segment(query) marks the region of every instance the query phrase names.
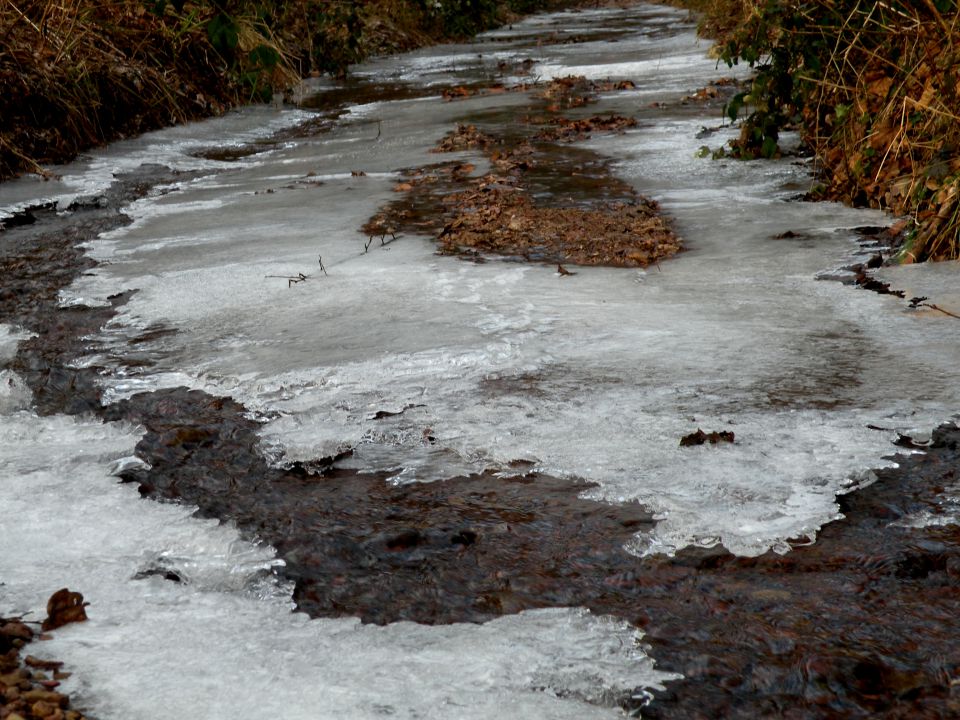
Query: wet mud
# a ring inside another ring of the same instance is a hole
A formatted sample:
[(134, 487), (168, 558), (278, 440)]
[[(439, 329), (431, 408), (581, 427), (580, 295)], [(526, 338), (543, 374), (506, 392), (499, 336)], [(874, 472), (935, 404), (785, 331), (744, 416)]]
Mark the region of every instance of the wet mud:
[[(335, 457), (285, 469), (270, 467), (258, 450), (258, 424), (240, 403), (181, 388), (141, 394), (107, 407), (101, 406), (96, 367), (84, 361), (94, 350), (83, 338), (96, 332), (126, 299), (118, 295), (110, 308), (59, 308), (56, 293), (92, 264), (76, 245), (128, 220), (118, 209), (156, 184), (177, 180), (168, 170), (146, 168), (141, 175), (120, 179), (110, 192), (63, 215), (38, 209), (33, 221), (0, 232), (1, 321), (16, 324), (38, 335), (22, 344), (9, 367), (25, 378), (40, 413), (94, 413), (106, 420), (139, 423), (147, 430), (136, 451), (148, 466), (126, 469), (119, 479), (137, 484), (144, 496), (196, 504), (199, 515), (234, 521), (244, 536), (273, 544), (286, 565), (275, 572), (293, 583), (297, 607), (313, 616), (358, 616), (367, 622), (384, 623), (404, 619), (427, 623), (479, 621), (540, 606), (579, 606), (621, 617), (643, 629), (659, 668), (684, 674), (647, 707), (623, 705), (650, 718), (779, 717), (947, 717), (960, 714), (960, 647), (953, 629), (960, 610), (960, 477), (960, 430), (948, 426), (937, 431), (925, 454), (899, 458), (900, 468), (877, 471), (876, 482), (838, 499), (845, 518), (823, 527), (815, 544), (797, 545), (790, 554), (738, 559), (721, 548), (682, 550), (676, 557), (638, 559), (622, 549), (633, 534), (652, 531), (655, 521), (639, 504), (612, 505), (581, 499), (584, 484), (531, 473), (522, 465), (506, 475), (487, 474), (435, 483), (393, 486), (383, 476), (338, 470)], [(174, 566), (143, 568), (142, 573), (189, 583), (189, 574)], [(95, 605), (96, 588), (80, 588)]]
[[(770, 554), (754, 559), (736, 558), (723, 551), (683, 551), (674, 560), (644, 563), (656, 572), (628, 581), (623, 591), (642, 593), (644, 619), (639, 619), (661, 668), (684, 673), (685, 680), (672, 684), (643, 715), (647, 717), (773, 717), (796, 718), (849, 717), (952, 717), (960, 713), (960, 649), (954, 628), (960, 605), (960, 528), (956, 516), (960, 460), (960, 430), (953, 426), (937, 429), (926, 454), (899, 458), (900, 468), (879, 470), (876, 483), (838, 499), (845, 519), (824, 526), (814, 544), (796, 548), (785, 556)], [(665, 583), (650, 583), (658, 574)]]
[[(625, 572), (637, 564), (621, 547), (636, 532), (653, 529), (651, 515), (637, 504), (609, 505), (579, 498), (587, 484), (536, 474), (496, 475), (490, 473), (432, 483), (395, 486), (382, 474), (362, 474), (319, 465), (281, 470), (267, 467), (256, 449), (257, 423), (244, 417), (242, 405), (194, 391), (170, 390), (135, 396), (108, 409), (108, 419), (138, 418), (149, 429), (136, 451), (152, 467), (127, 470), (121, 479), (137, 483), (145, 496), (180, 500), (197, 505), (202, 516), (233, 519), (245, 534), (272, 544), (286, 563), (277, 573), (295, 583), (294, 598), (299, 608), (313, 616), (358, 616), (366, 622), (385, 623), (406, 619), (423, 623), (480, 622), (529, 608), (583, 604), (585, 584), (598, 584), (611, 572)], [(177, 571), (166, 566), (156, 571)]]

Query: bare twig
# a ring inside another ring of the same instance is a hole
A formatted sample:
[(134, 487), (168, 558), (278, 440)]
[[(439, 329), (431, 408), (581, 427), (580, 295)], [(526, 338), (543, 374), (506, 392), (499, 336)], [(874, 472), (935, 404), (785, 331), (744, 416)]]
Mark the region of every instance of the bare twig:
[(953, 318), (960, 319), (960, 315), (956, 314), (945, 309), (935, 304), (931, 303), (920, 303), (915, 307), (926, 307), (942, 313)]
[(278, 275), (265, 275), (264, 278), (280, 278), (288, 280), (288, 287), (292, 287), (293, 284), (299, 283), (304, 281), (310, 277), (299, 272), (296, 276)]

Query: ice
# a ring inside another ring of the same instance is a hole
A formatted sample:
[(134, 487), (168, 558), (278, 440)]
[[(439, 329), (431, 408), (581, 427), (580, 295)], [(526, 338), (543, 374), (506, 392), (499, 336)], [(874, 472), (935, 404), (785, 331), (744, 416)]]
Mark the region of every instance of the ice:
[[(956, 333), (950, 330), (956, 320), (947, 314), (960, 315), (960, 284), (956, 281), (960, 270), (960, 261), (947, 261), (938, 263), (929, 263), (880, 268), (876, 273), (877, 278), (890, 284), (893, 289), (902, 290), (907, 298), (925, 298), (918, 301), (919, 307), (915, 310), (907, 310), (908, 314), (916, 317), (920, 323), (936, 323), (944, 330), (943, 334), (948, 338)], [(941, 308), (945, 313), (929, 307), (931, 304)], [(933, 351), (938, 354), (943, 350), (938, 347)]]
[[(720, 124), (719, 114), (675, 101), (729, 71), (707, 58), (684, 14), (661, 6), (541, 17), (485, 37), (475, 46), (447, 46), (372, 62), (357, 69), (358, 76), (430, 85), (444, 71), (463, 81), (481, 79), (512, 47), (535, 53), (542, 74), (632, 78), (638, 90), (604, 97), (591, 111), (636, 114), (641, 126), (622, 135), (596, 136), (587, 146), (616, 159), (617, 174), (660, 202), (688, 243), (685, 254), (646, 271), (581, 267), (574, 278), (560, 278), (551, 266), (464, 262), (436, 255), (429, 239), (408, 235), (383, 246), (356, 231), (392, 194), (396, 171), (443, 159), (426, 151), (459, 120), (497, 123), (526, 100), (519, 92), (444, 104), (434, 97), (368, 103), (346, 114), (333, 130), (140, 199), (127, 209), (134, 222), (91, 242), (87, 251), (104, 263), (63, 293), (61, 301), (94, 304), (122, 290), (138, 290), (101, 335), (107, 400), (145, 390), (183, 385), (237, 398), (263, 418), (262, 449), (278, 465), (353, 451), (350, 468), (389, 471), (395, 483), (434, 481), (530, 459), (540, 471), (593, 481), (591, 496), (614, 501), (638, 500), (659, 514), (656, 530), (630, 544), (634, 552), (670, 552), (685, 545), (720, 542), (734, 552), (752, 555), (814, 533), (837, 515), (836, 495), (864, 483), (869, 469), (887, 464), (896, 432), (928, 431), (960, 409), (960, 347), (948, 316), (817, 277), (849, 262), (859, 250), (851, 228), (889, 222), (878, 212), (794, 201), (812, 182), (808, 163), (795, 158), (754, 164), (697, 157), (700, 146), (719, 147), (740, 130)], [(157, 364), (149, 369), (122, 367), (130, 335), (161, 324), (178, 332), (156, 340)], [(955, 265), (896, 271), (905, 281), (938, 278), (937, 291), (915, 291), (955, 308)], [(597, 35), (594, 42), (529, 47), (529, 37), (551, 27)], [(209, 132), (203, 124), (152, 135), (149, 146), (193, 146)], [(734, 445), (680, 448), (678, 439), (697, 429), (735, 431)], [(603, 44), (609, 26), (618, 28), (618, 43)], [(673, 106), (651, 107), (650, 92)]]
[[(658, 5), (542, 16), (484, 35), (476, 45), (446, 46), (373, 61), (356, 69), (359, 79), (419, 86), (490, 80), (501, 60), (532, 58), (536, 75), (631, 78), (635, 90), (603, 96), (590, 112), (635, 114), (641, 125), (622, 135), (594, 137), (587, 146), (614, 159), (617, 175), (659, 201), (687, 242), (684, 254), (645, 270), (578, 268), (575, 277), (559, 277), (553, 265), (523, 265), (496, 260), (475, 264), (437, 255), (430, 239), (410, 235), (372, 244), (357, 230), (393, 193), (397, 171), (452, 157), (427, 152), (457, 121), (509, 124), (528, 98), (516, 92), (445, 103), (435, 96), (365, 102), (349, 109), (329, 132), (276, 144), (232, 163), (195, 157), (205, 147), (253, 144), (310, 116), (298, 110), (252, 109), (118, 143), (66, 167), (60, 180), (25, 179), (0, 186), (1, 212), (103, 191), (116, 173), (150, 162), (198, 172), (125, 207), (133, 223), (103, 234), (85, 248), (101, 264), (61, 293), (62, 305), (98, 305), (120, 291), (136, 291), (92, 342), (97, 353), (79, 362), (102, 368), (105, 402), (158, 388), (184, 386), (237, 398), (262, 420), (261, 449), (277, 465), (353, 451), (342, 465), (361, 471), (387, 471), (393, 483), (431, 482), (528, 460), (540, 471), (593, 481), (589, 496), (615, 502), (638, 500), (656, 513), (657, 527), (628, 544), (636, 554), (671, 553), (686, 545), (724, 546), (737, 553), (786, 552), (838, 516), (837, 495), (872, 483), (872, 469), (889, 464), (896, 432), (920, 436), (960, 410), (960, 339), (948, 314), (827, 280), (862, 252), (852, 228), (889, 222), (877, 212), (793, 201), (812, 183), (809, 164), (797, 158), (751, 164), (697, 157), (703, 144), (714, 150), (739, 133), (713, 111), (677, 101), (729, 71), (708, 58), (684, 13)], [(0, 547), (0, 613), (40, 611), (51, 591), (66, 585), (90, 599), (90, 622), (62, 629), (34, 650), (78, 668), (66, 687), (98, 717), (471, 718), (617, 717), (616, 701), (636, 688), (652, 688), (672, 677), (654, 669), (629, 625), (575, 608), (530, 611), (482, 625), (369, 627), (350, 619), (312, 621), (291, 611), (290, 591), (272, 573), (280, 562), (271, 548), (243, 541), (231, 526), (193, 518), (189, 506), (145, 502), (111, 475), (134, 465), (139, 428), (32, 414), (24, 381), (8, 370), (0, 374)], [(960, 313), (955, 263), (881, 270), (879, 277), (950, 312)], [(735, 431), (736, 443), (681, 449), (678, 439), (697, 429)], [(26, 333), (0, 324), (0, 361), (9, 360)], [(148, 329), (173, 329), (135, 347), (139, 362), (128, 366), (129, 340)], [(929, 525), (954, 516), (954, 505), (904, 522)], [(577, 44), (537, 43), (551, 34), (596, 38)]]
[[(6, 414), (29, 407), (32, 400), (32, 393), (20, 376), (8, 369), (0, 369), (0, 415)], [(19, 328), (0, 323), (0, 364), (6, 363), (16, 355), (19, 342), (32, 336), (31, 334)]]
[[(249, 107), (229, 112), (222, 117), (202, 122), (187, 123), (180, 126), (146, 134), (93, 151), (73, 162), (56, 168), (54, 177), (41, 179), (35, 176), (27, 176), (0, 184), (0, 221), (19, 211), (51, 202), (63, 210), (77, 198), (94, 196), (109, 188), (116, 175), (134, 170), (145, 164), (163, 165), (175, 170), (196, 171), (221, 169), (229, 163), (196, 157), (191, 153), (215, 147), (244, 146), (270, 137), (279, 131), (293, 127), (313, 118), (314, 114), (300, 110), (279, 110), (263, 107)], [(244, 164), (255, 164), (260, 161), (255, 158), (243, 158)]]
[(0, 362), (7, 362), (15, 356), (19, 342), (32, 336), (32, 334), (27, 332), (22, 329), (6, 324), (0, 323)]
[[(496, 713), (525, 718), (610, 718), (620, 716), (616, 701), (676, 677), (655, 670), (639, 644), (640, 634), (623, 621), (565, 608), (530, 611), (482, 625), (463, 624), (435, 627), (400, 622), (386, 627), (364, 626), (354, 619), (313, 620), (292, 612), (289, 589), (278, 585), (269, 571), (278, 562), (271, 548), (243, 542), (232, 527), (193, 518), (189, 506), (143, 502), (135, 488), (117, 483), (108, 473), (136, 461), (129, 456), (140, 434), (134, 427), (19, 412), (0, 416), (0, 495), (4, 503), (4, 521), (0, 526), (0, 614), (41, 613), (48, 595), (62, 586), (82, 592), (89, 603), (87, 622), (58, 629), (51, 640), (30, 648), (33, 654), (65, 661), (76, 674), (62, 685), (78, 706), (101, 718), (201, 717), (210, 720), (255, 716), (296, 718), (487, 718)], [(180, 582), (164, 579), (164, 574), (176, 574)]]

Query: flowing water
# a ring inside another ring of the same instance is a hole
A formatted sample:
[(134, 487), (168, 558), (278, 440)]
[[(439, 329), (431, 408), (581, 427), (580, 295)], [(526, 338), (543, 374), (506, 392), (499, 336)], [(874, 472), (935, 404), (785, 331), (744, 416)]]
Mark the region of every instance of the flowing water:
[[(960, 339), (951, 316), (837, 282), (864, 252), (855, 228), (889, 223), (880, 212), (796, 201), (811, 183), (811, 162), (797, 157), (753, 164), (697, 157), (700, 146), (718, 147), (738, 131), (722, 125), (719, 108), (681, 99), (730, 71), (717, 67), (683, 13), (663, 6), (539, 16), (461, 46), (446, 46), (368, 62), (354, 70), (355, 99), (328, 115), (323, 133), (301, 129), (317, 117), (307, 109), (254, 108), (112, 145), (64, 168), (58, 181), (23, 180), (0, 186), (0, 206), (6, 214), (44, 202), (68, 203), (106, 190), (115, 175), (155, 163), (185, 173), (122, 208), (134, 222), (102, 233), (84, 247), (98, 264), (59, 294), (63, 308), (107, 307), (118, 293), (132, 292), (74, 365), (95, 367), (108, 404), (148, 391), (184, 387), (237, 399), (258, 422), (261, 452), (279, 468), (351, 452), (336, 468), (380, 475), (397, 487), (523, 466), (554, 477), (588, 481), (585, 498), (617, 504), (639, 501), (657, 519), (627, 540), (628, 551), (642, 557), (719, 544), (743, 557), (788, 550), (839, 516), (837, 495), (870, 482), (900, 432), (920, 439), (960, 408)], [(250, 544), (231, 524), (194, 518), (191, 506), (147, 502), (112, 475), (143, 463), (132, 455), (143, 428), (86, 416), (37, 415), (21, 378), (3, 370), (0, 392), (0, 502), (0, 614), (41, 608), (49, 592), (66, 584), (92, 601), (90, 622), (60, 630), (42, 650), (78, 668), (70, 686), (81, 703), (101, 718), (282, 716), (287, 717), (612, 717), (623, 698), (677, 677), (656, 669), (629, 623), (575, 607), (533, 609), (480, 624), (371, 626), (350, 618), (309, 620), (291, 610), (291, 588), (270, 572), (283, 563), (269, 546)], [(633, 115), (640, 125), (621, 134), (594, 137), (580, 146), (609, 158), (616, 176), (659, 202), (687, 244), (683, 255), (644, 270), (581, 267), (573, 277), (560, 277), (555, 266), (437, 256), (431, 238), (409, 235), (371, 244), (357, 229), (387, 201), (401, 169), (437, 161), (427, 152), (457, 121), (507, 133), (530, 103), (525, 93), (487, 94), (444, 103), (439, 88), (504, 80), (500, 63), (528, 60), (535, 79), (569, 75), (632, 80), (634, 89), (603, 94), (588, 112)], [(955, 264), (882, 270), (881, 279), (953, 312), (960, 311)], [(735, 431), (733, 445), (680, 448), (679, 438), (697, 429)], [(25, 331), (0, 325), (0, 361), (13, 357)], [(159, 564), (190, 582), (172, 583), (149, 571)]]

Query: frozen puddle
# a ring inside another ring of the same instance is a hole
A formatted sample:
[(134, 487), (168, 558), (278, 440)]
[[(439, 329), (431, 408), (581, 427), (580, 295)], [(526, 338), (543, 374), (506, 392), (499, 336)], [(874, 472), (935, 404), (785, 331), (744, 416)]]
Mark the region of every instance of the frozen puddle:
[[(459, 119), (509, 123), (525, 98), (513, 93), (444, 104), (434, 97), (364, 105), (332, 131), (139, 201), (129, 208), (134, 224), (105, 234), (88, 249), (103, 265), (64, 294), (63, 303), (97, 303), (122, 289), (139, 289), (101, 338), (100, 363), (121, 365), (130, 335), (159, 322), (179, 331), (153, 345), (162, 358), (149, 372), (121, 370), (104, 378), (109, 399), (155, 388), (183, 385), (232, 396), (271, 419), (263, 429), (264, 450), (277, 462), (308, 461), (354, 447), (350, 468), (391, 471), (398, 482), (436, 480), (528, 459), (551, 474), (597, 482), (597, 498), (641, 501), (662, 519), (653, 535), (638, 537), (631, 550), (642, 554), (721, 542), (733, 552), (751, 555), (808, 536), (837, 515), (836, 494), (870, 480), (868, 469), (883, 464), (896, 432), (928, 431), (960, 407), (956, 334), (942, 332), (944, 320), (907, 314), (892, 300), (815, 278), (819, 272), (843, 264), (856, 249), (852, 227), (886, 223), (882, 213), (787, 201), (810, 184), (807, 164), (789, 159), (762, 164), (697, 159), (700, 144), (719, 146), (737, 130), (725, 129), (698, 140), (701, 127), (719, 123), (718, 113), (675, 105), (678, 99), (722, 75), (674, 9), (648, 8), (567, 15), (548, 23), (578, 27), (630, 23), (656, 30), (620, 36), (616, 44), (545, 45), (530, 54), (537, 74), (629, 77), (637, 89), (604, 97), (589, 111), (634, 114), (641, 122), (634, 132), (592, 139), (588, 146), (617, 160), (617, 172), (673, 215), (690, 252), (647, 272), (583, 267), (575, 278), (559, 278), (552, 267), (491, 262), (479, 266), (436, 255), (429, 239), (409, 236), (366, 252), (359, 228), (388, 197), (396, 170), (442, 159), (426, 152)], [(501, 32), (476, 45), (465, 68), (463, 48), (435, 48), (361, 67), (359, 74), (414, 83), (417, 68), (458, 69), (447, 80), (480, 79), (504, 52), (524, 53)], [(735, 446), (680, 449), (678, 439), (697, 428), (735, 431)], [(673, 111), (650, 107), (652, 96), (675, 104)], [(426, 430), (437, 442), (423, 445)]]
[[(100, 718), (198, 717), (207, 720), (254, 716), (293, 718), (488, 718), (498, 713), (517, 718), (602, 718), (619, 716), (617, 701), (674, 677), (655, 670), (638, 645), (639, 633), (626, 623), (578, 609), (550, 609), (526, 612), (482, 625), (463, 624), (434, 627), (401, 622), (385, 627), (361, 625), (357, 619), (313, 620), (292, 612), (288, 592), (275, 585), (268, 569), (277, 562), (271, 550), (240, 541), (233, 529), (190, 516), (190, 507), (143, 502), (135, 488), (118, 484), (109, 474), (110, 464), (125, 463), (139, 435), (132, 429), (61, 417), (41, 418), (26, 411), (0, 416), (0, 488), (5, 518), (0, 528), (0, 615), (42, 609), (50, 592), (62, 586), (83, 590), (91, 602), (89, 622), (56, 630), (54, 641), (31, 645), (30, 652), (66, 661), (77, 673), (64, 686), (78, 704)], [(155, 576), (135, 577), (159, 566), (176, 572), (185, 582), (175, 583)]]

